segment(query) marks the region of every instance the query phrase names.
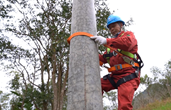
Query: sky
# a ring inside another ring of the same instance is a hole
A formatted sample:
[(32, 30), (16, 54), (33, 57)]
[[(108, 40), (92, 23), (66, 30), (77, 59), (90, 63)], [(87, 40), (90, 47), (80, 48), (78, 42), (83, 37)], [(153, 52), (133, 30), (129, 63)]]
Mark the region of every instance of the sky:
[(147, 74), (152, 77), (152, 74), (149, 69), (155, 66), (163, 70), (164, 69), (164, 65), (171, 59), (171, 52), (169, 51), (171, 46), (171, 41), (169, 37), (171, 37), (171, 35), (169, 35), (171, 23), (171, 11), (170, 0), (108, 0), (107, 4), (111, 11), (115, 10), (114, 16), (115, 15), (116, 15), (120, 16), (122, 20), (127, 21), (132, 17), (135, 23), (128, 28), (127, 29), (133, 32), (138, 41), (138, 52), (144, 62), (144, 66), (142, 69), (141, 76), (143, 76)]

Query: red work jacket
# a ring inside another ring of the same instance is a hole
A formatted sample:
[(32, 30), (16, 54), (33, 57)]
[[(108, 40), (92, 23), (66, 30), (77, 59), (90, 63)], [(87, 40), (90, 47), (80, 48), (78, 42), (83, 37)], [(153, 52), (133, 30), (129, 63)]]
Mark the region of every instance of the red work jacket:
[[(123, 31), (115, 38), (107, 38), (107, 45), (117, 49), (121, 49), (122, 50), (127, 51), (133, 54), (136, 54), (138, 49), (137, 41), (133, 33), (129, 31), (125, 32)], [(120, 70), (112, 71), (111, 77), (113, 77), (117, 80), (116, 81), (123, 77), (135, 72), (135, 69), (131, 67), (127, 67), (129, 68), (124, 68)], [(120, 55), (118, 53), (118, 55), (110, 57), (110, 64), (109, 62), (110, 67), (111, 67), (118, 64), (124, 64), (126, 63)], [(102, 57), (104, 56), (99, 54), (99, 60), (104, 63), (108, 63), (107, 62), (106, 58)], [(113, 50), (110, 50), (110, 52), (113, 52)], [(104, 54), (108, 53), (106, 52), (108, 51), (104, 52)], [(135, 79), (137, 79), (136, 77)], [(139, 81), (139, 78), (138, 79)]]

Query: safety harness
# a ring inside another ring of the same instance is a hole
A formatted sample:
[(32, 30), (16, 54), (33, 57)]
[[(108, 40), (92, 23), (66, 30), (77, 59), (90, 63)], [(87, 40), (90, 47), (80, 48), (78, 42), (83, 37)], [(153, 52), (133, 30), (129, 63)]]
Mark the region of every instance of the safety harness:
[[(131, 59), (126, 56), (122, 56), (122, 57), (126, 63), (127, 64), (122, 64), (114, 65), (113, 67), (109, 68), (108, 69), (109, 72), (120, 70), (124, 68), (131, 67), (135, 68), (135, 72), (130, 74), (130, 75), (124, 77), (118, 80), (116, 84), (113, 79), (115, 79), (111, 76), (110, 75), (110, 74), (105, 75), (103, 78), (104, 80), (108, 79), (112, 85), (113, 87), (117, 89), (120, 85), (126, 82), (138, 77), (139, 75), (139, 73), (142, 67), (144, 66), (143, 61), (142, 61), (140, 56), (139, 55), (138, 53), (137, 55), (138, 59), (134, 59), (134, 60)], [(118, 73), (117, 75), (119, 75)]]
[[(107, 47), (107, 54), (104, 54), (103, 57), (106, 58), (106, 59), (109, 64), (110, 58), (110, 57), (118, 55), (120, 55), (126, 63), (127, 64), (122, 64), (114, 65), (113, 67), (109, 68), (108, 69), (109, 72), (120, 70), (124, 68), (131, 67), (135, 68), (135, 72), (118, 80), (117, 83), (114, 82), (113, 77), (110, 77), (110, 74), (105, 75), (103, 78), (104, 80), (108, 79), (112, 85), (113, 87), (117, 89), (120, 85), (126, 82), (138, 77), (139, 76), (139, 72), (144, 65), (143, 60), (142, 62), (141, 58), (137, 52), (137, 54), (133, 54), (129, 52), (119, 49), (112, 48), (111, 46), (105, 45), (103, 46)], [(70, 41), (73, 37), (78, 36), (84, 35), (85, 36), (91, 37), (94, 36), (90, 34), (85, 32), (77, 32), (73, 34), (67, 39), (67, 41), (70, 45)], [(99, 60), (101, 66), (102, 65), (104, 64), (100, 61)], [(118, 37), (120, 37), (125, 34), (123, 33)], [(113, 50), (113, 52), (110, 52), (110, 50)]]
[[(114, 50), (116, 51), (110, 52), (111, 49), (109, 48), (107, 48), (107, 54), (104, 54), (103, 57), (106, 58), (106, 59), (109, 64), (110, 58), (110, 57), (119, 55), (117, 53), (117, 52), (121, 53), (121, 56), (126, 63), (127, 64), (122, 64), (114, 65), (113, 67), (109, 68), (108, 69), (109, 72), (116, 71), (124, 68), (131, 67), (135, 68), (135, 72), (118, 80), (117, 83), (114, 82), (113, 77), (110, 77), (110, 74), (105, 75), (103, 78), (104, 80), (108, 79), (112, 85), (113, 87), (117, 89), (120, 85), (126, 82), (138, 77), (139, 76), (139, 72), (144, 65), (142, 60), (141, 59), (141, 58), (137, 52), (137, 54), (133, 54), (129, 52), (119, 49)], [(118, 37), (120, 37), (125, 34), (123, 33)]]

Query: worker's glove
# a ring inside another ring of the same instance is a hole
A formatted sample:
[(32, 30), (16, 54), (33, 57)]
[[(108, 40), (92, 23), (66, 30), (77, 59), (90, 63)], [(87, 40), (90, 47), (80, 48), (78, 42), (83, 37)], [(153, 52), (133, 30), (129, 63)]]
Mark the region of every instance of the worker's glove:
[(107, 44), (107, 39), (101, 36), (91, 36), (93, 37), (89, 37), (94, 40), (95, 40), (95, 42), (99, 43), (97, 44), (103, 45)]

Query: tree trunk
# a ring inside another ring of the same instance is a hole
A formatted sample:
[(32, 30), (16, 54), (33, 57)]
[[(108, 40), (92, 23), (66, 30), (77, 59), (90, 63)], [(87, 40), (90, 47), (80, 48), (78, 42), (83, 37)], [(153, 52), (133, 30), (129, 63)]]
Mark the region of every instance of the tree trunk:
[[(100, 78), (99, 60), (97, 48), (95, 42), (88, 37), (86, 36), (75, 36), (70, 42), (70, 54), (69, 67), (68, 88), (68, 99), (67, 110), (103, 110), (102, 101), (101, 85)], [(85, 32), (89, 33), (95, 36), (97, 31), (96, 26), (96, 21), (95, 16), (94, 1), (92, 0), (73, 0), (72, 16), (71, 33), (72, 34), (76, 32)]]
[(57, 91), (56, 78), (56, 69), (57, 71), (56, 64), (56, 57), (53, 53), (52, 59), (53, 57), (52, 66), (53, 64), (52, 78), (52, 85), (54, 93), (53, 96), (54, 94), (53, 99), (53, 105), (52, 106), (53, 110), (57, 110), (57, 103), (58, 99), (57, 101), (58, 96), (57, 95)]

